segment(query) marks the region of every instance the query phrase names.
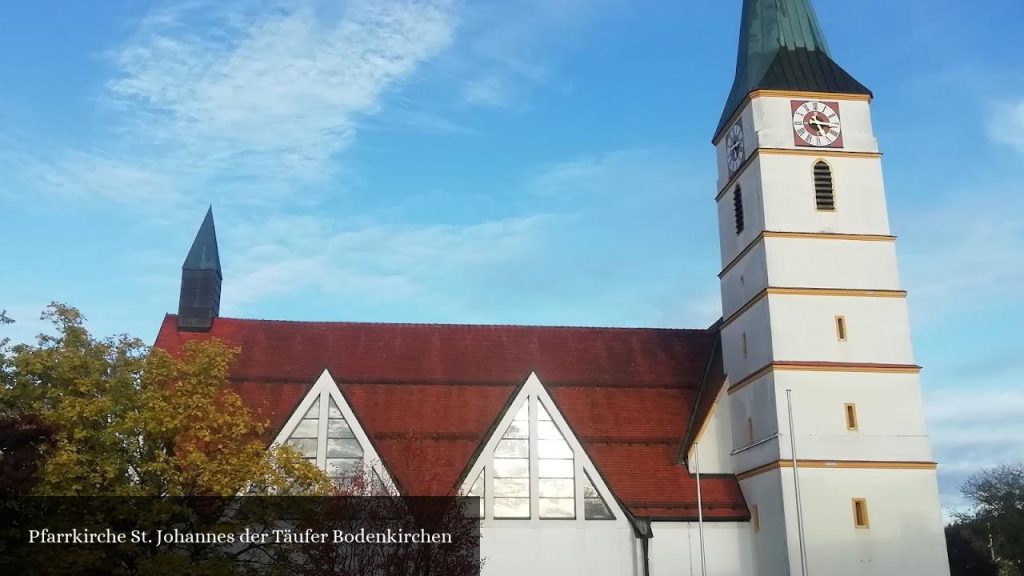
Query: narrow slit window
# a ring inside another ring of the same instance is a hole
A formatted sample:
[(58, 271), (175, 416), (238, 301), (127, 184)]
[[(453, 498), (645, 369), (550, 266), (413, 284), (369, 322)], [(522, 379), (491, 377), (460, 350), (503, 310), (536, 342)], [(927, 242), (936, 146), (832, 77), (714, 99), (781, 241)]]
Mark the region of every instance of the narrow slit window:
[(600, 495), (588, 473), (584, 470), (584, 508), (586, 520), (612, 520), (614, 517), (602, 496)]
[(747, 335), (745, 332), (741, 334), (741, 340), (742, 358), (748, 358), (748, 346)]
[(747, 422), (747, 428), (748, 444), (753, 444), (754, 440), (754, 426), (752, 417), (748, 417)]
[(738, 185), (734, 190), (733, 194), (734, 214), (736, 233), (739, 234), (743, 232), (744, 228), (744, 212), (743, 208), (742, 191)]
[(757, 505), (753, 505), (751, 508), (751, 520), (752, 528), (755, 533), (759, 533), (760, 527), (759, 509)]
[(844, 316), (835, 316), (836, 332), (838, 340), (843, 342), (847, 341), (847, 328), (846, 321)]
[(833, 178), (832, 171), (828, 164), (823, 161), (819, 161), (815, 163), (813, 171), (814, 179), (815, 197), (817, 209), (823, 211), (835, 211), (835, 204)]
[(863, 529), (869, 528), (869, 520), (867, 504), (866, 500), (862, 498), (853, 499), (853, 511), (855, 527)]
[(857, 430), (858, 428), (856, 405), (852, 403), (847, 403), (845, 406), (845, 413), (847, 429), (853, 431)]

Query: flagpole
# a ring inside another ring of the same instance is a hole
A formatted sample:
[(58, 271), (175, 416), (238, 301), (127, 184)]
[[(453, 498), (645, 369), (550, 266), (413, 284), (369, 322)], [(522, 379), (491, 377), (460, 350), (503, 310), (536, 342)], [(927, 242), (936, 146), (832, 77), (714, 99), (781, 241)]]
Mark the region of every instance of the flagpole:
[(696, 477), (698, 516), (699, 536), (699, 544), (701, 560), (701, 572), (702, 576), (706, 576), (706, 562), (704, 536), (703, 510), (700, 477), (699, 452), (699, 442), (694, 442), (694, 461)]
[(807, 562), (804, 529), (797, 457), (793, 414), (791, 396), (792, 392), (791, 388), (786, 390), (789, 421), (789, 431), (791, 443), (791, 455), (795, 489), (797, 514), (798, 534), (801, 563), (801, 575), (807, 576)]

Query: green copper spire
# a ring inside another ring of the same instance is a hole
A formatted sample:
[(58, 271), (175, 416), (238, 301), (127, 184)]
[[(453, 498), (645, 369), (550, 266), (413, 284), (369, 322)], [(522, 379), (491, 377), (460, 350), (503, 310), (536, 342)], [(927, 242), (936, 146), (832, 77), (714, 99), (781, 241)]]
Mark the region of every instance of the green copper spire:
[(183, 270), (210, 270), (221, 273), (218, 247), (211, 205), (204, 219), (183, 265)]
[(733, 86), (716, 132), (716, 138), (750, 92), (761, 89), (854, 94), (870, 94), (869, 90), (857, 81), (833, 61), (810, 0), (744, 0), (736, 73)]

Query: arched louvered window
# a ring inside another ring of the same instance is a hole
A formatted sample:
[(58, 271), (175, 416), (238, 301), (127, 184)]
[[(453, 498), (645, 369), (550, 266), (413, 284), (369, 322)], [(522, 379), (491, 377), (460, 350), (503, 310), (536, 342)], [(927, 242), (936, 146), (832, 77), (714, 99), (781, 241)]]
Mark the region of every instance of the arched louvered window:
[(744, 230), (744, 219), (742, 193), (741, 189), (738, 185), (734, 190), (733, 194), (734, 214), (736, 233), (739, 234)]
[(813, 170), (816, 206), (818, 210), (835, 211), (835, 206), (834, 189), (832, 171), (828, 164), (822, 160), (815, 163)]

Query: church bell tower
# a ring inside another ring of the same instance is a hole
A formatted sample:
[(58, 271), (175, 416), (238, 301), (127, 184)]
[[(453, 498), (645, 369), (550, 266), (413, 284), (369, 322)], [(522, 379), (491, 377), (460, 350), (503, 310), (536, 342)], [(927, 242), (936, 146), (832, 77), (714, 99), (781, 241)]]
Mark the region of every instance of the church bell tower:
[(732, 465), (751, 511), (757, 575), (949, 575), (934, 462), (926, 430), (918, 367), (913, 357), (906, 294), (900, 285), (895, 244), (889, 225), (879, 148), (873, 132), (870, 110), (872, 93), (836, 63), (828, 48), (810, 0), (744, 0), (736, 78), (713, 140), (718, 162), (717, 206), (720, 231), (723, 355), (732, 428)]

